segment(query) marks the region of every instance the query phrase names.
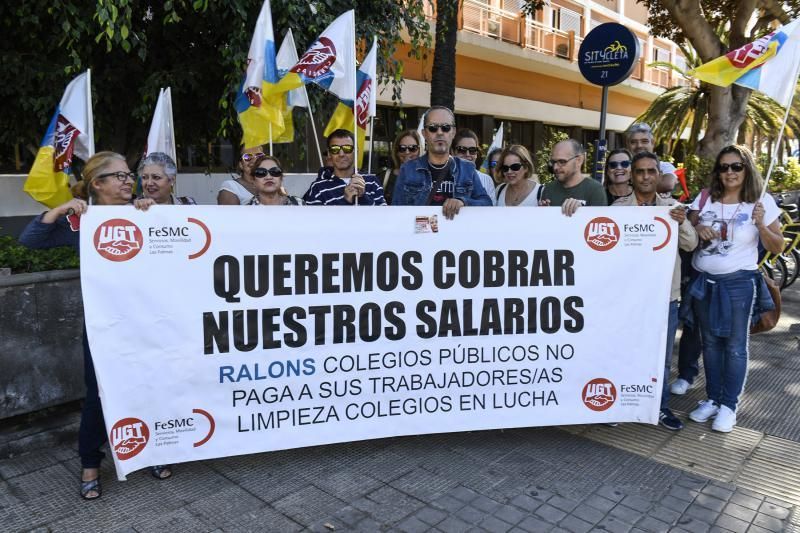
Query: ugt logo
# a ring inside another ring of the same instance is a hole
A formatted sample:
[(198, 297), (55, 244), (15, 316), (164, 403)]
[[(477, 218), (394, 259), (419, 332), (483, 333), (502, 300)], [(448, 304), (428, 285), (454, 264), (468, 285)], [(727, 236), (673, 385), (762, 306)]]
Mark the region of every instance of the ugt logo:
[(320, 37), (307, 51), (300, 59), (291, 71), (313, 80), (325, 76), (329, 71), (336, 59), (336, 49), (334, 43), (327, 37)]
[(597, 378), (588, 382), (584, 387), (582, 393), (582, 399), (586, 407), (594, 411), (604, 411), (611, 407), (617, 398), (617, 392), (613, 383), (607, 379), (603, 378)]
[(110, 445), (119, 460), (127, 460), (139, 454), (144, 448), (149, 440), (150, 434), (148, 426), (141, 420), (137, 418), (125, 418), (115, 423), (110, 433), (109, 440)]
[(100, 255), (109, 260), (116, 262), (126, 261), (132, 258), (138, 254), (142, 247), (143, 239), (142, 233), (134, 223), (124, 219), (112, 219), (105, 222), (98, 227), (94, 236), (94, 246)]
[(591, 220), (587, 225), (585, 229), (584, 236), (587, 243), (591, 248), (597, 251), (606, 251), (611, 249), (619, 242), (620, 232), (618, 225), (611, 219), (606, 217), (598, 217)]

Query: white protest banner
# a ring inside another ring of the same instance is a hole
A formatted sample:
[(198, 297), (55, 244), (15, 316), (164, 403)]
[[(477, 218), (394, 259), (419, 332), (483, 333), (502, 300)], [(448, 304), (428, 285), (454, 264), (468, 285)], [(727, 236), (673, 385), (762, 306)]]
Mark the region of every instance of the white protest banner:
[(145, 213), (129, 207), (91, 207), (81, 222), (81, 271), (86, 323), (111, 446), (119, 476), (152, 465), (390, 436), (516, 427), (605, 422), (658, 422), (671, 277), (675, 259), (677, 231), (665, 208), (582, 208), (570, 219), (555, 208), (467, 208), (449, 222), (437, 207), (347, 208), (186, 206), (155, 206)]

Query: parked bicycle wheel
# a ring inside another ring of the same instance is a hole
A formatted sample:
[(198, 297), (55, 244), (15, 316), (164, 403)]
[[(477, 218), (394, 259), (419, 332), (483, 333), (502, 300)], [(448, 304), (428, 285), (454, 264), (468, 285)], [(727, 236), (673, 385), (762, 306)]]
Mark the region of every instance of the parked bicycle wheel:
[(762, 271), (776, 283), (780, 288), (782, 290), (787, 279), (786, 264), (780, 261), (775, 261), (774, 263), (766, 262), (761, 267)]
[(797, 279), (800, 272), (800, 251), (793, 249), (781, 255), (784, 260), (787, 272), (787, 278), (786, 287), (791, 286)]

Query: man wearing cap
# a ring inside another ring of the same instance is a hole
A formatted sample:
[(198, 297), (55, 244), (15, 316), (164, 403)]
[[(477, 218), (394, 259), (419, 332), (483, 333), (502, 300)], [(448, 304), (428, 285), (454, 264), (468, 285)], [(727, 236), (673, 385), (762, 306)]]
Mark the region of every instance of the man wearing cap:
[[(687, 220), (684, 207), (671, 198), (663, 198), (657, 194), (658, 185), (661, 181), (658, 156), (648, 151), (639, 151), (632, 159), (631, 177), (633, 194), (620, 198), (611, 205), (616, 206), (673, 206), (669, 214), (679, 225), (678, 248), (689, 253), (697, 247), (698, 237), (693, 225)], [(670, 389), (668, 385), (674, 341), (678, 324), (678, 310), (681, 291), (681, 255), (676, 251), (675, 263), (671, 286), (666, 350), (659, 424), (668, 429), (676, 431), (683, 428), (683, 424), (668, 407)]]
[(327, 154), (326, 163), (332, 165), (321, 168), (316, 179), (311, 185), (303, 198), (306, 205), (354, 205), (383, 206), (387, 205), (385, 200), (382, 186), (376, 176), (369, 174), (363, 175), (355, 172), (355, 142), (353, 134), (349, 130), (339, 129), (331, 133), (327, 139)]

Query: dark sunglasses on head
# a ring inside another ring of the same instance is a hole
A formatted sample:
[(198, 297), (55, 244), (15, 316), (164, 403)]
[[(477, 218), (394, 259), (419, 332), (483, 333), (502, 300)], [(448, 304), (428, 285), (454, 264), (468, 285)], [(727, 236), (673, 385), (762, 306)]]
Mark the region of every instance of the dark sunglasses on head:
[(472, 147), (458, 146), (457, 145), (456, 150), (459, 154), (464, 154), (469, 153), (470, 155), (474, 155), (478, 153), (478, 148), (476, 147)]
[(258, 152), (254, 153), (245, 153), (241, 155), (241, 159), (245, 162), (249, 162), (253, 160), (265, 157), (266, 154), (262, 152)]
[(439, 129), (444, 133), (449, 133), (454, 125), (451, 124), (429, 124), (424, 127), (431, 133), (436, 133)]
[(743, 163), (738, 162), (729, 164), (724, 163), (718, 164), (718, 169), (719, 173), (726, 173), (729, 169), (733, 171), (738, 173), (743, 171), (745, 167)]
[(611, 169), (615, 169), (620, 168), (626, 169), (630, 167), (632, 161), (628, 160), (624, 160), (622, 161), (610, 161), (607, 163), (607, 167)]
[(406, 145), (400, 144), (397, 148), (398, 153), (404, 153), (408, 152), (413, 153), (417, 152), (419, 150), (419, 146), (415, 144), (410, 145)]
[(514, 163), (510, 165), (502, 165), (500, 166), (501, 172), (505, 173), (509, 171), (513, 171), (515, 172), (520, 170), (524, 166), (520, 163)]
[(329, 154), (336, 155), (340, 153), (340, 152), (344, 152), (345, 154), (349, 154), (353, 153), (354, 149), (354, 145), (336, 145), (328, 147)]
[(273, 167), (268, 169), (261, 167), (253, 170), (253, 175), (258, 178), (265, 178), (268, 174), (274, 177), (280, 177), (283, 175), (282, 170), (278, 167)]

